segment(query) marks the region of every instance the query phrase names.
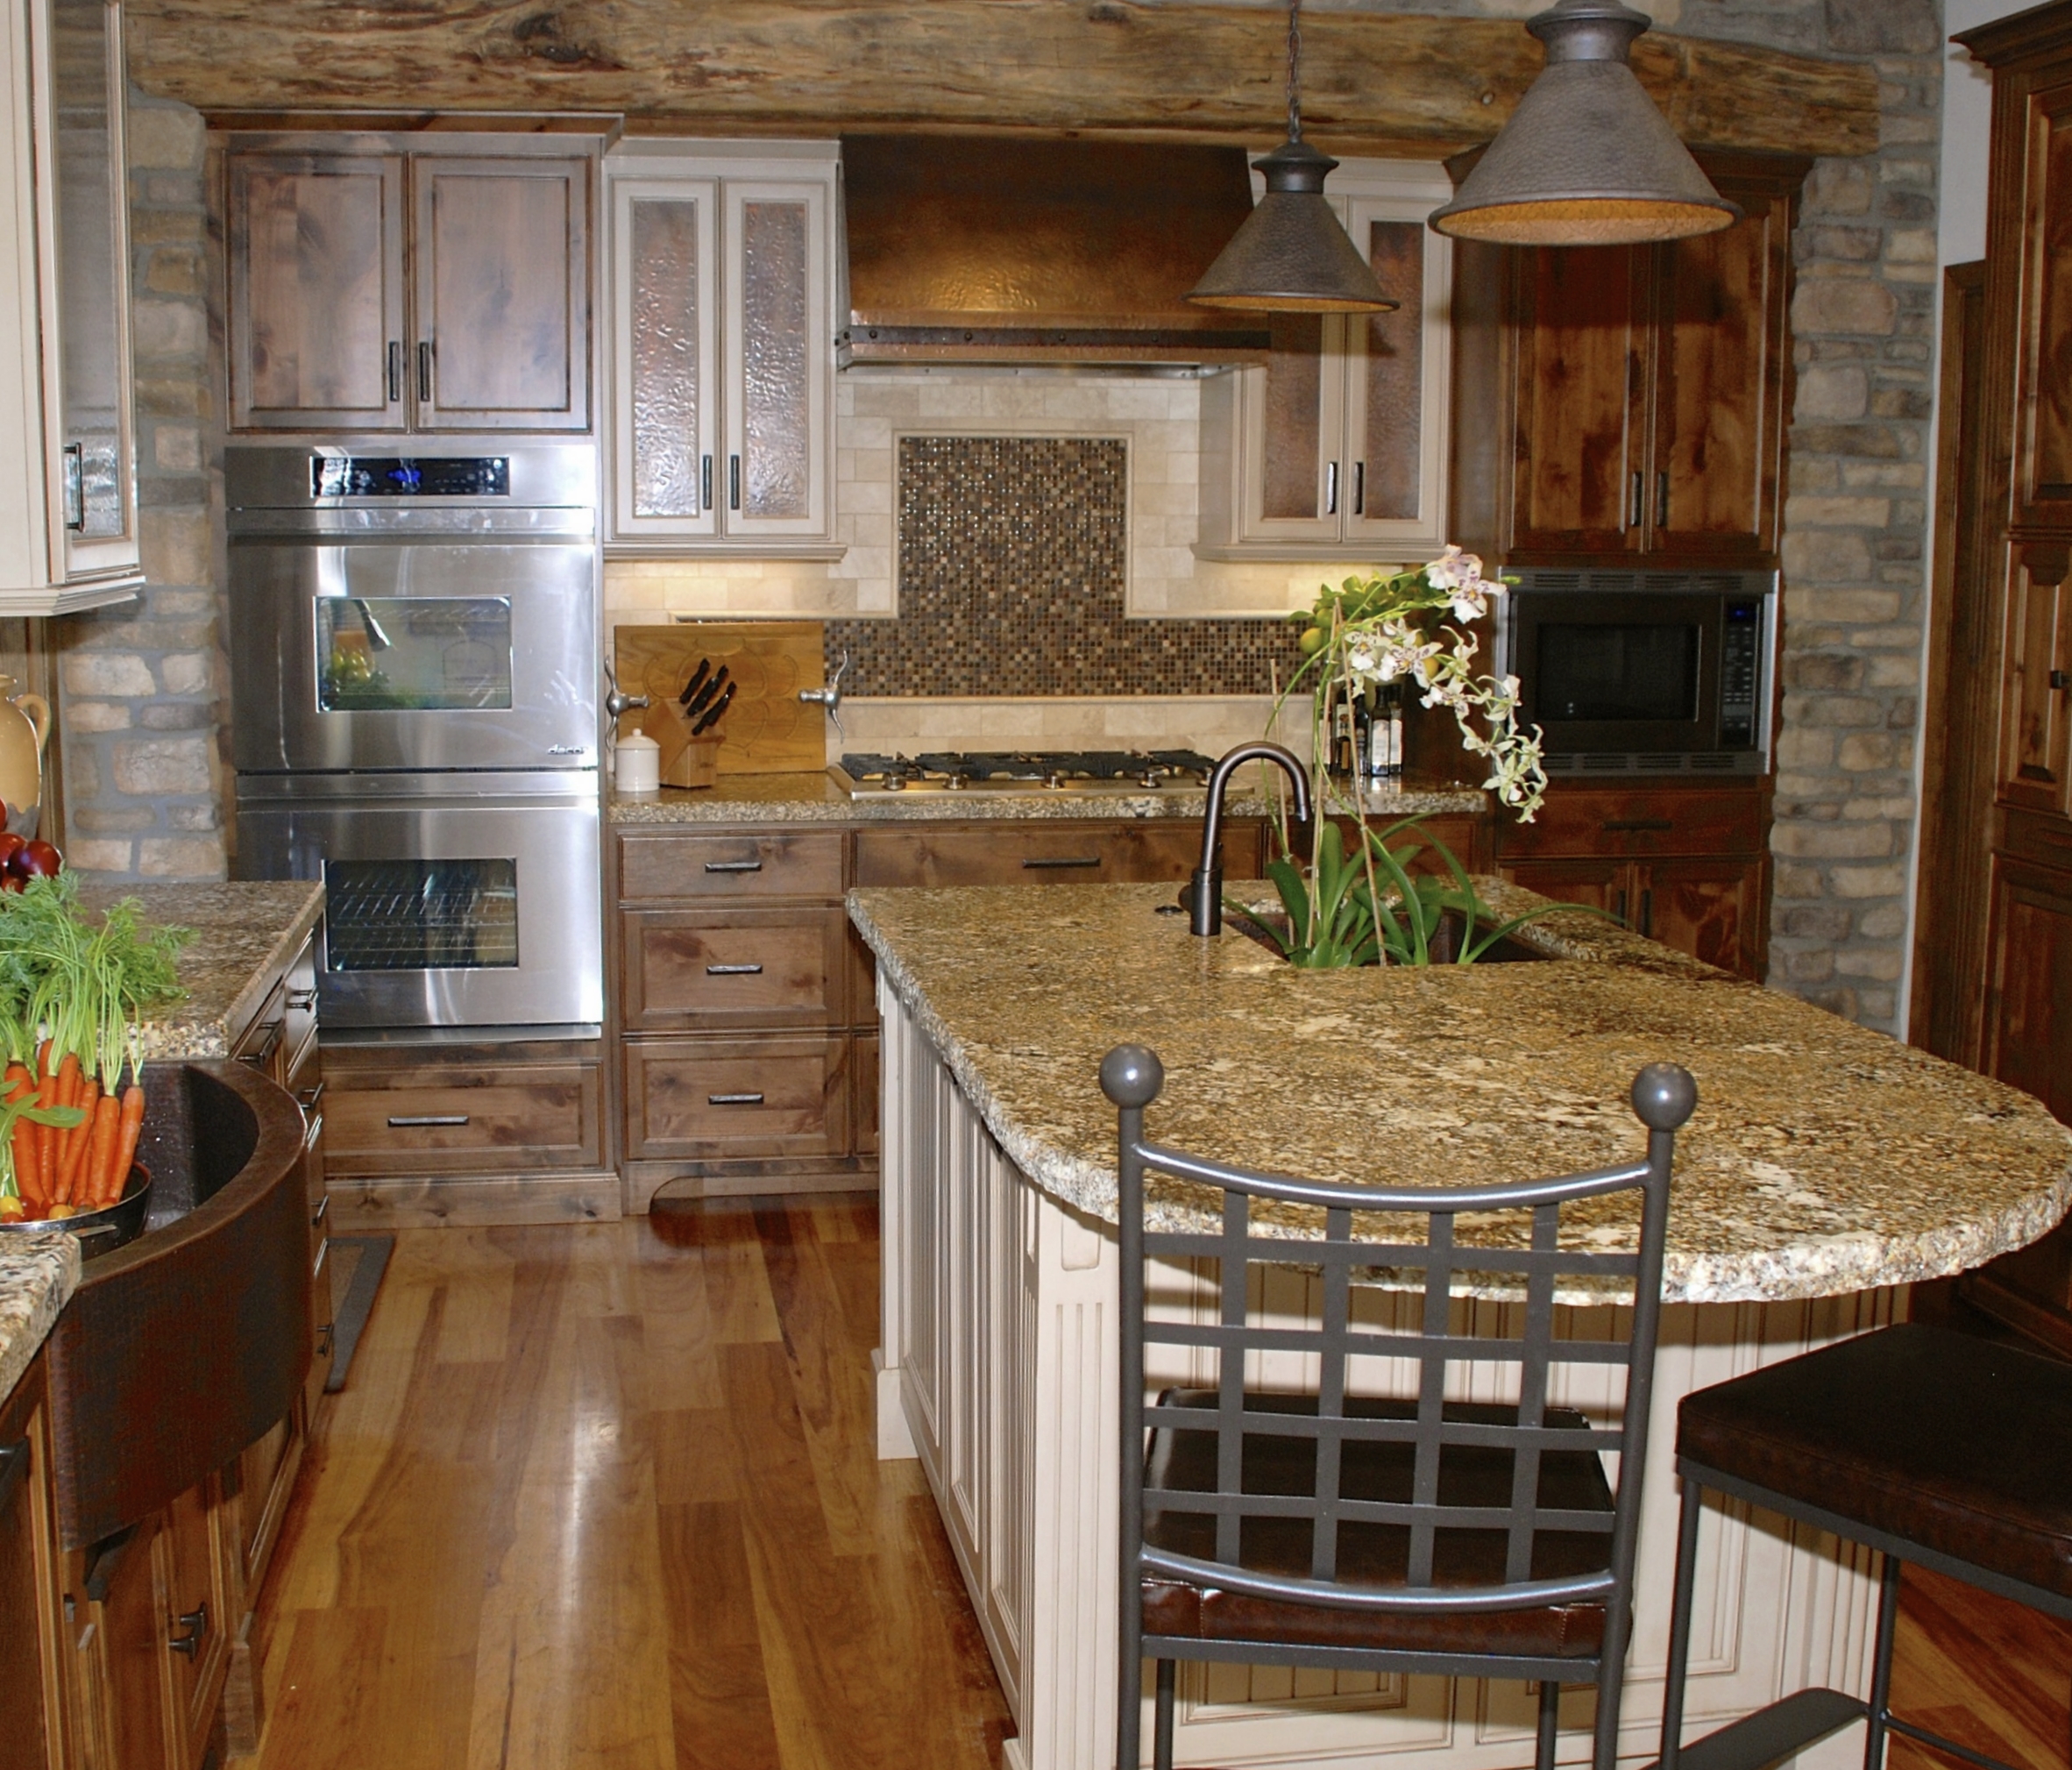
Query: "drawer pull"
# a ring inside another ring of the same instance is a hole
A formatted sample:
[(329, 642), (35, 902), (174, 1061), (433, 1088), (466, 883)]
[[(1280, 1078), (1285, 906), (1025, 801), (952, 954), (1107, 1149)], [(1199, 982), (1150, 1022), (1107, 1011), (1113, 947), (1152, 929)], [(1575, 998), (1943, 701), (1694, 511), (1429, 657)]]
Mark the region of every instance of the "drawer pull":
[(1636, 818), (1619, 820), (1605, 820), (1600, 828), (1606, 832), (1665, 832), (1672, 830), (1675, 827), (1672, 820)]
[(704, 864), (704, 871), (708, 874), (744, 874), (760, 872), (763, 869), (763, 862), (759, 859), (727, 862), (707, 862)]
[(763, 974), (764, 967), (760, 963), (719, 963), (706, 966), (706, 975), (717, 977), (730, 976), (752, 976)]
[(470, 1124), (470, 1115), (465, 1114), (390, 1115), (387, 1121), (389, 1128), (459, 1127)]
[(270, 1063), (280, 1045), (285, 1031), (285, 1020), (278, 1020), (266, 1024), (262, 1039), (257, 1046), (238, 1055), (238, 1061), (255, 1069), (264, 1070)]
[(1102, 857), (1098, 856), (1045, 857), (1025, 858), (1020, 864), (1025, 870), (1053, 870), (1098, 868), (1102, 864)]
[(322, 1276), (328, 1256), (330, 1244), (328, 1235), (320, 1241), (313, 1262), (312, 1271), (313, 1281)]
[(309, 1116), (302, 1148), (306, 1154), (314, 1150), (322, 1136), (324, 1122), (322, 1113), (315, 1113)]
[(317, 1006), (320, 993), (315, 987), (307, 989), (290, 989), (286, 993), (286, 1005), (289, 1009), (299, 1012), (308, 1011)]
[(309, 1088), (297, 1091), (295, 1097), (297, 1103), (306, 1114), (314, 1112), (323, 1098), (327, 1084), (322, 1080)]
[(328, 1191), (318, 1206), (311, 1219), (312, 1226), (321, 1226), (328, 1215), (331, 1202)]
[(717, 1106), (742, 1105), (759, 1105), (764, 1103), (764, 1094), (760, 1091), (750, 1092), (715, 1093), (708, 1095), (708, 1105)]

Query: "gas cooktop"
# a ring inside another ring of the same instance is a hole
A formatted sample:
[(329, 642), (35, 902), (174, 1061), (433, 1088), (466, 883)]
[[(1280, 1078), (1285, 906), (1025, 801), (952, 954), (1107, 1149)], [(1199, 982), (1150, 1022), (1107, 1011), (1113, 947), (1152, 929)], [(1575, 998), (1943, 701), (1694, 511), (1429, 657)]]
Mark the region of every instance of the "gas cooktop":
[(1189, 750), (1148, 752), (931, 752), (912, 757), (865, 753), (845, 754), (829, 773), (855, 797), (889, 793), (1011, 793), (1049, 792), (1099, 794), (1139, 793), (1200, 788), (1215, 765), (1213, 758)]

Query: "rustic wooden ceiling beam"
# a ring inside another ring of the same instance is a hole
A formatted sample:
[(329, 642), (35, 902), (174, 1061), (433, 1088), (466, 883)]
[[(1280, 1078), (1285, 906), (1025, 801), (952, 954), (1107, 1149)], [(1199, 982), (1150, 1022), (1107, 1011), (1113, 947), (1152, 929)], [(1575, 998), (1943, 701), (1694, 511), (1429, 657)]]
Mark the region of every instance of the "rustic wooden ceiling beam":
[[(1283, 18), (1275, 9), (1168, 0), (127, 0), (133, 75), (145, 89), (215, 113), (349, 110), (621, 112), (639, 129), (722, 134), (901, 129), (1095, 132), (1245, 144), (1271, 141), (1283, 124)], [(1320, 144), (1334, 150), (1443, 155), (1493, 136), (1540, 67), (1540, 49), (1513, 20), (1332, 11), (1304, 20), (1303, 116)], [(1870, 68), (1655, 32), (1636, 46), (1636, 71), (1684, 138), (1696, 146), (1827, 154), (1866, 154), (1877, 147), (1877, 85)]]

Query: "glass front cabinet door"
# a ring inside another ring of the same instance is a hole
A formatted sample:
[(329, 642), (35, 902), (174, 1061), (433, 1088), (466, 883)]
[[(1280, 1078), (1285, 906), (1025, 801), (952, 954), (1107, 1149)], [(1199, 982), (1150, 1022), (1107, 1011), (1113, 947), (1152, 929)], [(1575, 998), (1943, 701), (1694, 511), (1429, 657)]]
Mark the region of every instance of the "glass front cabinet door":
[(6, 38), (4, 101), (12, 116), (0, 151), (0, 202), (11, 212), (0, 235), (0, 254), (12, 253), (13, 274), (0, 279), (0, 302), (11, 306), (15, 350), (0, 353), (0, 431), (14, 440), (0, 450), (0, 614), (53, 614), (127, 599), (140, 584), (131, 394), (130, 293), (124, 117), (124, 60), (119, 7), (107, 0), (39, 0), (8, 10), (0, 33)]
[(621, 548), (670, 551), (749, 543), (760, 550), (826, 546), (832, 530), (834, 147), (832, 143), (650, 144), (607, 157), (610, 221), (611, 541)]
[(1202, 530), (1196, 552), (1207, 558), (1422, 561), (1444, 542), (1451, 243), (1424, 224), (1430, 210), (1447, 200), (1452, 187), (1440, 167), (1349, 160), (1331, 175), (1325, 193), (1396, 309), (1370, 316), (1273, 314), (1269, 361), (1206, 379), (1203, 387)]

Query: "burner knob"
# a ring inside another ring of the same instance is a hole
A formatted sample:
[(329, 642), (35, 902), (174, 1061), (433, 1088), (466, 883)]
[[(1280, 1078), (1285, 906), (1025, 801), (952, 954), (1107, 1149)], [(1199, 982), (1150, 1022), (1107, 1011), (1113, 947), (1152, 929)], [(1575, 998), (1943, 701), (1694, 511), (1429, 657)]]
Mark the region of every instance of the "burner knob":
[(969, 778), (962, 774), (954, 773), (947, 777), (945, 785), (947, 790), (958, 791), (966, 789), (969, 784)]
[(888, 773), (884, 778), (884, 788), (888, 791), (903, 791), (908, 785), (907, 778), (904, 774)]

